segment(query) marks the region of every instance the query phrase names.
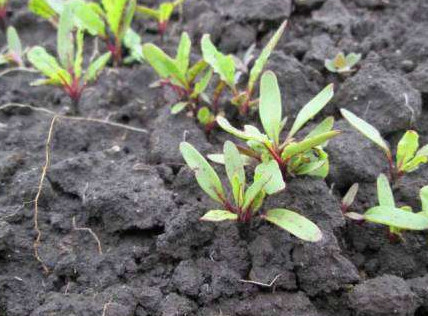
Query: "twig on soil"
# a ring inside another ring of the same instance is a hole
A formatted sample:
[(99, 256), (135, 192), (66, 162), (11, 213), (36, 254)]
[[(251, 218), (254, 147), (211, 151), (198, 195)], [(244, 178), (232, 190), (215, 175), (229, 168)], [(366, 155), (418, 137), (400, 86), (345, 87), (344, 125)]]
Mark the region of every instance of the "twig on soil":
[(272, 287), (277, 280), (281, 275), (282, 274), (277, 274), (274, 279), (269, 283), (264, 283), (256, 281), (250, 280), (246, 280), (240, 279), (239, 282), (252, 284), (257, 285), (264, 287)]
[(15, 68), (10, 68), (5, 70), (1, 72), (0, 73), (0, 77), (4, 76), (10, 73), (20, 71), (33, 73), (37, 73), (38, 71), (36, 69), (24, 67), (13, 67)]
[(38, 206), (39, 204), (39, 200), (41, 195), (44, 182), (50, 162), (50, 146), (53, 134), (54, 127), (55, 123), (58, 118), (59, 117), (55, 115), (52, 119), (49, 130), (47, 140), (45, 146), (45, 163), (42, 168), (42, 172), (39, 181), (38, 190), (34, 202), (34, 228), (37, 234), (36, 238), (33, 245), (34, 250), (34, 254), (37, 261), (40, 262), (45, 273), (50, 273), (48, 268), (40, 257), (39, 255), (38, 248), (39, 248), (42, 234), (39, 228), (38, 218), (39, 210)]
[(72, 225), (74, 230), (79, 231), (83, 231), (87, 232), (92, 235), (96, 242), (97, 242), (98, 252), (101, 256), (103, 253), (102, 248), (100, 240), (93, 230), (89, 228), (85, 227), (77, 227), (75, 217), (73, 217), (72, 220)]
[(113, 303), (110, 301), (106, 303), (105, 303), (103, 307), (103, 309), (102, 316), (106, 316), (107, 311), (108, 307)]

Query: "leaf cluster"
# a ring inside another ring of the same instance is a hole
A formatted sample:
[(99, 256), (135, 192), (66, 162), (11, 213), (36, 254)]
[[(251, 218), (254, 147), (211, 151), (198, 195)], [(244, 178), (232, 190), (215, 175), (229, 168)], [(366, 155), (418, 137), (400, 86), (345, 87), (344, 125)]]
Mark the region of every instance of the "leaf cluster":
[[(203, 191), (222, 206), (222, 209), (211, 210), (201, 217), (201, 221), (209, 221), (216, 222), (228, 220), (232, 221), (249, 222), (254, 216), (258, 215), (266, 196), (279, 192), (285, 188), (285, 184), (283, 180), (277, 163), (273, 160), (258, 165), (255, 171), (253, 183), (247, 187), (246, 182), (246, 176), (244, 168), (244, 162), (236, 146), (232, 142), (228, 141), (224, 145), (224, 156), (226, 173), (232, 190), (233, 200), (227, 197), (221, 181), (218, 175), (212, 167), (207, 161), (191, 144), (183, 141), (180, 145), (180, 150), (188, 166), (194, 171), (196, 179)], [(319, 228), (312, 222), (303, 216), (293, 211), (281, 208), (275, 208), (267, 211), (261, 215), (261, 218), (270, 222), (298, 237), (307, 241), (318, 241), (322, 238), (322, 234)]]
[(359, 62), (361, 58), (361, 54), (351, 53), (345, 56), (344, 52), (340, 52), (332, 59), (326, 59), (325, 62), (325, 66), (330, 72), (335, 73), (348, 73), (354, 71), (353, 67)]
[(403, 230), (424, 230), (428, 229), (428, 186), (423, 187), (420, 191), (420, 197), (422, 204), (422, 211), (414, 213), (410, 207), (408, 206), (397, 207), (394, 198), (392, 190), (387, 177), (383, 174), (380, 174), (377, 180), (377, 187), (378, 205), (369, 209), (363, 214), (351, 212), (345, 213), (346, 216), (355, 220), (362, 220), (374, 223), (382, 224), (388, 226), (391, 234), (400, 235)]
[[(259, 116), (263, 127), (264, 133), (254, 126), (245, 124), (243, 131), (233, 127), (224, 117), (218, 117), (217, 122), (222, 129), (239, 138), (246, 141), (246, 147), (240, 147), (240, 153), (251, 159), (261, 162), (276, 160), (284, 176), (288, 174), (295, 175), (309, 175), (323, 177), (327, 176), (329, 169), (328, 155), (323, 149), (329, 140), (339, 134), (338, 130), (333, 130), (334, 118), (329, 116), (319, 124), (302, 140), (296, 140), (295, 136), (302, 127), (326, 106), (333, 96), (333, 85), (328, 85), (324, 89), (301, 109), (285, 139), (281, 140), (280, 136), (287, 122), (287, 118), (282, 119), (282, 108), (280, 92), (276, 76), (272, 71), (266, 71), (261, 78), (260, 89)], [(222, 164), (225, 158), (221, 155), (209, 155), (209, 159)]]
[(419, 137), (417, 132), (409, 129), (402, 137), (398, 143), (395, 157), (395, 161), (392, 152), (387, 142), (376, 128), (351, 112), (345, 109), (341, 109), (341, 114), (353, 127), (379, 147), (380, 147), (385, 154), (388, 160), (390, 168), (390, 175), (392, 180), (395, 181), (405, 174), (417, 170), (420, 165), (428, 162), (428, 144), (420, 148), (419, 147)]
[(156, 20), (158, 24), (158, 30), (161, 35), (165, 33), (169, 21), (175, 9), (182, 4), (185, 0), (177, 0), (173, 2), (163, 2), (155, 9), (142, 5), (137, 5), (136, 12), (141, 14), (146, 17), (151, 18)]
[(73, 16), (77, 7), (71, 3), (64, 6), (58, 22), (57, 41), (57, 58), (48, 53), (45, 48), (38, 46), (33, 47), (28, 53), (28, 59), (33, 66), (43, 74), (46, 78), (35, 81), (32, 85), (52, 85), (61, 86), (75, 103), (77, 105), (82, 92), (87, 85), (93, 83), (98, 77), (100, 73), (105, 67), (111, 56), (110, 52), (104, 54), (91, 62), (85, 71), (82, 70), (83, 58), (84, 33), (82, 29), (78, 29), (75, 34), (75, 29)]

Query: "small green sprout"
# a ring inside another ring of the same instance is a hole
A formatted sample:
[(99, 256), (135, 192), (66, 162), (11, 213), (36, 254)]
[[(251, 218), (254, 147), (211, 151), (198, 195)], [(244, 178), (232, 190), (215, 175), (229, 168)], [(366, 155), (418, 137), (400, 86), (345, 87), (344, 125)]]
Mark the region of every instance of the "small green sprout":
[[(247, 147), (239, 147), (240, 153), (260, 162), (275, 160), (279, 165), (284, 177), (288, 174), (293, 175), (309, 175), (323, 177), (327, 176), (329, 169), (328, 155), (323, 149), (328, 140), (338, 135), (339, 131), (333, 130), (334, 118), (328, 117), (313, 129), (303, 140), (297, 141), (294, 137), (299, 130), (320, 111), (324, 108), (333, 96), (333, 85), (329, 85), (324, 89), (300, 110), (292, 127), (284, 141), (280, 142), (280, 135), (286, 124), (287, 119), (282, 119), (282, 109), (280, 92), (276, 76), (273, 72), (267, 71), (262, 75), (260, 87), (259, 115), (265, 134), (261, 133), (255, 126), (245, 125), (243, 131), (235, 128), (223, 117), (217, 117), (217, 124), (227, 132), (246, 141)], [(209, 158), (214, 161), (220, 163), (224, 162), (222, 155), (210, 155)]]
[(207, 107), (200, 107), (200, 99), (207, 99), (204, 92), (208, 85), (212, 76), (212, 70), (208, 69), (208, 65), (205, 61), (201, 60), (190, 67), (190, 61), (191, 41), (188, 34), (184, 32), (181, 37), (175, 58), (170, 57), (162, 49), (151, 43), (143, 44), (143, 53), (146, 61), (149, 63), (159, 76), (162, 79), (155, 84), (155, 86), (169, 86), (176, 92), (179, 97), (180, 101), (171, 108), (171, 113), (176, 114), (186, 109), (191, 110), (200, 123), (207, 127), (212, 126), (215, 121), (215, 117)]
[(76, 111), (82, 92), (87, 86), (95, 81), (108, 62), (111, 56), (110, 52), (103, 54), (91, 63), (87, 68), (86, 72), (82, 73), (84, 34), (79, 28), (74, 39), (73, 6), (68, 4), (64, 8), (60, 17), (57, 34), (57, 51), (58, 59), (49, 54), (42, 46), (34, 46), (28, 53), (28, 59), (33, 66), (48, 78), (38, 80), (32, 83), (34, 85), (54, 85), (61, 86), (71, 99)]
[(177, 0), (173, 2), (165, 2), (161, 3), (157, 9), (153, 9), (142, 5), (138, 5), (136, 9), (137, 12), (143, 15), (156, 20), (158, 24), (158, 30), (159, 34), (163, 37), (164, 33), (165, 33), (170, 19), (175, 9), (182, 4), (185, 0)]
[[(205, 215), (201, 217), (201, 221), (209, 221), (216, 222), (228, 220), (232, 221), (245, 222), (251, 221), (254, 216), (258, 215), (266, 195), (271, 195), (284, 189), (285, 185), (280, 172), (278, 164), (273, 160), (258, 165), (255, 171), (253, 183), (247, 188), (243, 161), (236, 146), (228, 140), (224, 145), (225, 169), (232, 189), (233, 201), (227, 197), (219, 177), (215, 171), (207, 161), (191, 144), (183, 141), (180, 145), (180, 150), (184, 159), (188, 165), (195, 173), (196, 179), (202, 190), (222, 206), (222, 209), (208, 211)], [(307, 241), (316, 242), (322, 238), (322, 234), (319, 228), (311, 221), (299, 214), (289, 210), (280, 208), (265, 211), (260, 217), (272, 223), (289, 232), (297, 237)]]
[(422, 203), (422, 211), (415, 214), (409, 206), (397, 207), (394, 198), (388, 179), (384, 174), (380, 174), (377, 180), (377, 192), (379, 205), (371, 208), (362, 215), (362, 214), (352, 212), (344, 213), (347, 217), (355, 220), (372, 222), (389, 226), (389, 230), (391, 241), (393, 236), (401, 236), (401, 232), (405, 230), (424, 230), (428, 229), (428, 186), (423, 187), (420, 191), (420, 196)]
[(11, 26), (9, 26), (6, 33), (7, 37), (7, 46), (5, 54), (0, 54), (0, 65), (5, 64), (12, 64), (18, 67), (24, 67), (23, 56), (23, 51), (21, 42), (17, 32), (15, 28)]
[(354, 201), (356, 196), (359, 189), (359, 185), (358, 183), (354, 183), (349, 189), (343, 198), (341, 202), (341, 209), (342, 213), (346, 213)]
[(287, 21), (284, 21), (264, 48), (254, 64), (249, 74), (249, 78), (244, 92), (239, 90), (237, 80), (239, 77), (236, 70), (237, 67), (233, 55), (225, 55), (218, 51), (217, 49), (211, 41), (209, 35), (205, 34), (202, 39), (201, 46), (204, 60), (212, 67), (215, 73), (219, 75), (219, 82), (216, 89), (216, 94), (213, 103), (214, 108), (216, 108), (218, 99), (223, 90), (227, 87), (230, 89), (233, 95), (231, 102), (239, 108), (241, 114), (246, 114), (253, 105), (257, 104), (257, 100), (253, 100), (252, 96), (254, 92), (255, 85), (259, 78), (272, 52), (277, 44), (287, 25)]
[(50, 21), (56, 26), (58, 25), (59, 17), (64, 9), (65, 5), (73, 6), (74, 15), (72, 18), (76, 26), (86, 31), (92, 35), (97, 36), (104, 40), (108, 49), (112, 54), (115, 65), (120, 65), (123, 56), (122, 43), (129, 50), (132, 58), (127, 60), (129, 62), (133, 60), (142, 61), (141, 40), (138, 35), (130, 27), (135, 12), (136, 4), (136, 0), (102, 0), (100, 4), (93, 2), (86, 2), (82, 0), (71, 0), (67, 2), (48, 0), (29, 0), (29, 10), (37, 15)]
[(419, 137), (417, 132), (409, 129), (403, 136), (399, 142), (397, 148), (396, 156), (394, 161), (393, 155), (389, 146), (383, 138), (378, 130), (373, 126), (346, 109), (341, 109), (341, 112), (344, 118), (355, 128), (362, 134), (382, 149), (386, 156), (389, 164), (390, 178), (394, 182), (401, 178), (405, 174), (417, 170), (420, 165), (428, 162), (428, 144), (419, 149)]
[(345, 56), (346, 55), (342, 52), (341, 52), (336, 55), (334, 59), (326, 59), (325, 62), (325, 66), (330, 72), (335, 73), (348, 73), (354, 71), (353, 67), (359, 62), (361, 58), (361, 54), (351, 53)]

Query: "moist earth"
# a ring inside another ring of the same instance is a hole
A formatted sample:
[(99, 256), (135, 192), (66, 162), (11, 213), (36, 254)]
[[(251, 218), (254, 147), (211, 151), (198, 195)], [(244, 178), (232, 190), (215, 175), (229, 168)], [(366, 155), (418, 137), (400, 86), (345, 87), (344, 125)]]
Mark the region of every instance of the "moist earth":
[[(198, 219), (207, 210), (216, 206), (199, 188), (190, 170), (185, 167), (177, 146), (183, 140), (189, 141), (205, 154), (221, 151), (222, 142), (230, 137), (216, 128), (208, 137), (190, 117), (169, 115), (169, 106), (176, 101), (170, 92), (148, 88), (157, 77), (146, 64), (110, 69), (83, 95), (79, 115), (109, 120), (147, 130), (138, 132), (103, 124), (59, 119), (54, 126), (50, 163), (39, 204), (39, 227), (42, 234), (39, 255), (50, 271), (47, 275), (34, 257), (34, 200), (45, 157), (45, 145), (52, 116), (27, 109), (9, 108), (0, 113), (0, 315), (10, 316), (37, 315), (128, 316), (217, 315), (257, 316), (266, 315), (320, 316), (385, 315), (428, 315), (428, 249), (426, 233), (405, 232), (401, 242), (390, 242), (386, 228), (371, 224), (350, 222), (340, 212), (340, 199), (354, 182), (359, 182), (360, 189), (352, 210), (359, 213), (376, 204), (375, 180), (378, 174), (386, 171), (387, 163), (382, 151), (353, 130), (339, 115), (339, 108), (348, 108), (379, 128), (393, 148), (404, 131), (410, 128), (418, 130), (422, 144), (428, 142), (428, 2), (424, 0), (293, 0), (235, 1), (189, 0), (185, 2), (181, 23), (175, 16), (163, 45), (167, 51), (174, 52), (181, 30), (189, 31), (196, 51), (202, 33), (208, 33), (223, 51), (241, 56), (255, 42), (257, 53), (284, 18), (289, 20), (288, 27), (268, 65), (277, 74), (282, 94), (284, 112), (291, 117), (324, 86), (331, 82), (335, 84), (336, 96), (316, 120), (332, 115), (337, 118), (336, 127), (344, 133), (329, 143), (330, 173), (326, 180), (305, 177), (288, 179), (286, 190), (268, 199), (265, 207), (283, 207), (298, 211), (319, 225), (325, 237), (317, 244), (306, 243), (264, 222), (256, 220), (249, 225), (200, 223)], [(61, 113), (70, 108), (70, 103), (60, 90), (49, 87), (30, 87), (29, 83), (38, 76), (32, 73), (14, 72), (0, 77), (0, 104), (23, 103)], [(25, 45), (43, 44), (50, 50), (55, 49), (55, 32), (49, 24), (39, 20), (25, 10), (25, 3), (13, 0), (9, 23), (16, 26)], [(397, 203), (419, 209), (418, 189), (427, 184), (428, 167), (405, 176), (394, 188)], [(329, 74), (323, 66), (324, 60), (342, 51), (361, 53), (363, 57), (355, 72), (345, 76)], [(145, 41), (160, 42), (146, 22), (136, 21), (135, 26)], [(242, 118), (233, 114), (234, 123), (258, 124), (256, 116)], [(90, 231), (75, 228), (90, 228), (100, 241), (101, 250)], [(4, 43), (4, 34), (0, 33), (0, 42)]]

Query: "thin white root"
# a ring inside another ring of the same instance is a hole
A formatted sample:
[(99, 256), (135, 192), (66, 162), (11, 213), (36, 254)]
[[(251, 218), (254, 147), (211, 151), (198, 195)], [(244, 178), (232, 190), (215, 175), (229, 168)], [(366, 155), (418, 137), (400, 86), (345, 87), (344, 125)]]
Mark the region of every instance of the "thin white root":
[(242, 280), (244, 279), (238, 280), (243, 283), (247, 283), (256, 285), (264, 287), (272, 287), (277, 280), (281, 275), (282, 274), (277, 274), (274, 279), (269, 283), (264, 283), (256, 281), (250, 280)]
[(77, 227), (75, 217), (73, 217), (72, 220), (72, 225), (74, 230), (78, 231), (82, 231), (87, 232), (92, 235), (97, 244), (98, 252), (101, 256), (103, 253), (102, 248), (100, 240), (93, 230), (89, 228), (85, 227)]

